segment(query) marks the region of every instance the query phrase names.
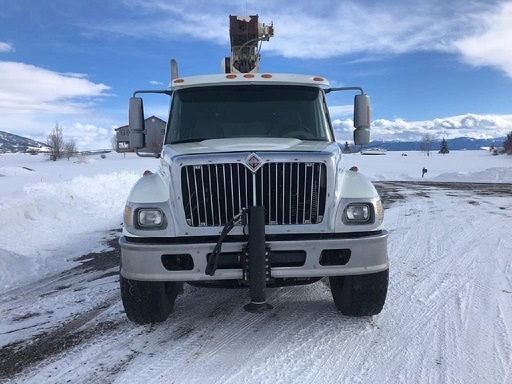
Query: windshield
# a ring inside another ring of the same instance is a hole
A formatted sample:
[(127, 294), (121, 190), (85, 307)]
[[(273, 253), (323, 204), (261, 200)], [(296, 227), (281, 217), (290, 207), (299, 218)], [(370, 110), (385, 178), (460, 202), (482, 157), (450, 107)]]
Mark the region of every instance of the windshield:
[(177, 143), (199, 141), (207, 139), (255, 137), (283, 137), (309, 140), (332, 141), (332, 134), (328, 123), (327, 114), (322, 92), (317, 87), (289, 86), (276, 85), (268, 86), (224, 86), (189, 88), (174, 92), (166, 143)]

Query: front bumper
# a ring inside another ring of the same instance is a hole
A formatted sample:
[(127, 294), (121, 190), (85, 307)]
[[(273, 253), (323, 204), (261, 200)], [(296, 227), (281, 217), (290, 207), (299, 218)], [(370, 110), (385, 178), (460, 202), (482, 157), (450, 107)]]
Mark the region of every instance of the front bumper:
[[(382, 230), (377, 233), (353, 238), (337, 238), (306, 240), (272, 241), (266, 241), (266, 245), (272, 252), (289, 251), (304, 251), (306, 255), (304, 263), (300, 266), (272, 267), (271, 272), (273, 278), (297, 278), (368, 274), (384, 271), (389, 268), (387, 249), (387, 243), (388, 231)], [(193, 244), (187, 243), (179, 244), (175, 242), (169, 244), (138, 242), (131, 242), (123, 235), (120, 239), (121, 253), (121, 274), (124, 278), (143, 281), (198, 281), (242, 279), (242, 268), (223, 269), (219, 267), (213, 276), (206, 275), (207, 255), (212, 252), (216, 242), (198, 243)], [(170, 254), (189, 254), (193, 260), (193, 268), (189, 270), (166, 270), (162, 261), (162, 256)], [(350, 257), (347, 263), (343, 265), (320, 265), (320, 257), (323, 250), (350, 250)], [(222, 245), (221, 259), (223, 253), (241, 253), (246, 246), (246, 242), (227, 242)]]

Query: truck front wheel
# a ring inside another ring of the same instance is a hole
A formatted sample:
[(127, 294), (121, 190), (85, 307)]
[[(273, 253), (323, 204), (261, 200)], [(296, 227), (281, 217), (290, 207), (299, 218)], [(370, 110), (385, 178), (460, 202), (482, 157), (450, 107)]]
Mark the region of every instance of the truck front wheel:
[(380, 313), (384, 305), (388, 288), (389, 270), (376, 273), (361, 275), (339, 276), (333, 276), (329, 278), (331, 292), (336, 306), (343, 315), (359, 317), (360, 316), (372, 316)]
[(137, 324), (144, 324), (157, 323), (165, 321), (173, 309), (175, 301), (180, 289), (180, 283), (176, 282), (152, 282), (131, 280), (120, 276), (120, 286), (123, 305), (127, 316), (129, 320)]

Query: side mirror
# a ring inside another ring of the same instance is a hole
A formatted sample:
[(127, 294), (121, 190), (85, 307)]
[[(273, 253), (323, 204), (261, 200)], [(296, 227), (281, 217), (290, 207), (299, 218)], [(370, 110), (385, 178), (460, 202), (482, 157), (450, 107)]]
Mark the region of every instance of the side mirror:
[(138, 149), (144, 148), (145, 144), (145, 135), (144, 118), (143, 103), (142, 98), (132, 97), (129, 101), (129, 134), (130, 148)]
[(355, 129), (354, 134), (354, 143), (357, 145), (365, 145), (369, 143), (370, 139), (370, 99), (368, 95), (364, 94), (360, 94), (355, 96), (354, 101), (354, 125)]
[(369, 129), (356, 129), (354, 132), (354, 141), (355, 145), (367, 145), (370, 141), (370, 133)]

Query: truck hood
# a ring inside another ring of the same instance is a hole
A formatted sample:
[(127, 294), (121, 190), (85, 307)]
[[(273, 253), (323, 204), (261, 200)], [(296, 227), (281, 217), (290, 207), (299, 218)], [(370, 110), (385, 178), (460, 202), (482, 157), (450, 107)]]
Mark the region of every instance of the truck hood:
[(248, 137), (245, 138), (211, 139), (198, 142), (168, 145), (166, 147), (170, 149), (177, 155), (214, 153), (231, 152), (277, 151), (312, 152), (318, 152), (324, 150), (333, 143), (325, 141), (316, 141), (302, 140), (294, 138), (260, 138)]

